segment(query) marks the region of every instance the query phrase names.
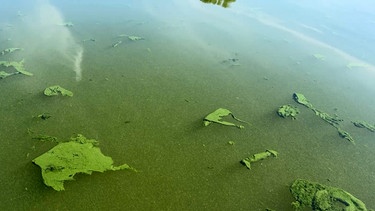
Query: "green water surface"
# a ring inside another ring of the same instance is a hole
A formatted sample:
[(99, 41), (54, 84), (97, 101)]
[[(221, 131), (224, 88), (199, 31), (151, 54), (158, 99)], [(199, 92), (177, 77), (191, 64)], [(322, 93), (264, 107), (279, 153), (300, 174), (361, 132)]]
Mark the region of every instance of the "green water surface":
[[(370, 208), (375, 208), (374, 192), (375, 188), (375, 134), (367, 130), (354, 127), (350, 121), (359, 120), (375, 123), (374, 71), (364, 68), (346, 69), (348, 60), (333, 50), (301, 39), (290, 33), (265, 24), (247, 16), (239, 16), (228, 19), (230, 8), (219, 12), (224, 16), (214, 19), (209, 15), (222, 7), (203, 4), (198, 1), (173, 11), (172, 19), (154, 4), (140, 9), (132, 5), (96, 6), (87, 9), (86, 15), (81, 14), (82, 8), (66, 6), (61, 8), (62, 14), (75, 25), (68, 29), (76, 41), (83, 47), (82, 80), (77, 82), (71, 61), (41, 46), (38, 51), (29, 52), (25, 43), (15, 31), (23, 24), (16, 18), (11, 21), (15, 30), (2, 30), (0, 48), (21, 47), (26, 50), (5, 58), (25, 58), (25, 66), (34, 76), (15, 75), (0, 81), (0, 152), (1, 165), (0, 184), (0, 210), (264, 210), (268, 208), (279, 210), (292, 210), (291, 203), (293, 199), (288, 187), (297, 177), (344, 189), (363, 201)], [(58, 192), (44, 185), (39, 167), (30, 162), (57, 144), (31, 139), (40, 134), (55, 136), (64, 141), (79, 133), (99, 141), (103, 154), (112, 157), (116, 164), (127, 163), (139, 172), (122, 171), (76, 175), (74, 181), (65, 182), (65, 191)], [(345, 119), (340, 125), (356, 139), (356, 145), (339, 137), (337, 130), (316, 116), (312, 111), (293, 101), (293, 92), (303, 93), (315, 107)], [(229, 109), (239, 118), (251, 123), (242, 129), (214, 124), (204, 127), (202, 119), (208, 114), (220, 107)], [(270, 148), (279, 152), (279, 156), (254, 163), (251, 170), (240, 164), (240, 160)], [(298, 106), (300, 112), (296, 120), (280, 118), (275, 112), (283, 104)], [(59, 85), (73, 92), (73, 97), (45, 97), (42, 90), (53, 85)], [(144, 37), (144, 40), (134, 41), (123, 39), (123, 43), (115, 48), (111, 47), (120, 33)], [(10, 46), (5, 35), (14, 35), (23, 46)], [(35, 117), (46, 112), (52, 117), (45, 120)], [(325, 60), (319, 60), (314, 57), (316, 53), (325, 55)], [(224, 62), (234, 58), (238, 59), (237, 63)], [(95, 37), (95, 41), (80, 41)]]

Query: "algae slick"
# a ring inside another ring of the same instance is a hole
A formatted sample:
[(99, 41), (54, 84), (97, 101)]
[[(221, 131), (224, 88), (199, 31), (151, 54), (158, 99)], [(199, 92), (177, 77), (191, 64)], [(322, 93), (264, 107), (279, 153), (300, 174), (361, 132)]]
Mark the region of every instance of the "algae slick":
[(300, 179), (296, 179), (293, 183), (290, 188), (291, 193), (296, 200), (292, 204), (296, 210), (305, 210), (304, 207), (310, 207), (314, 210), (323, 211), (345, 210), (346, 211), (366, 211), (368, 210), (363, 202), (346, 191), (339, 188), (333, 187), (328, 186), (306, 180)]
[(69, 180), (73, 180), (74, 175), (78, 173), (83, 173), (90, 174), (95, 171), (98, 172), (103, 172), (109, 170), (113, 170), (113, 171), (125, 169), (134, 170), (133, 168), (126, 164), (118, 166), (113, 166), (113, 161), (111, 157), (105, 156), (97, 146), (98, 142), (93, 139), (88, 139), (78, 133), (77, 137), (71, 138), (70, 141), (59, 144), (40, 156), (34, 159), (33, 162), (41, 168), (43, 180), (46, 185), (52, 187), (54, 190), (59, 191), (64, 190), (64, 181)]

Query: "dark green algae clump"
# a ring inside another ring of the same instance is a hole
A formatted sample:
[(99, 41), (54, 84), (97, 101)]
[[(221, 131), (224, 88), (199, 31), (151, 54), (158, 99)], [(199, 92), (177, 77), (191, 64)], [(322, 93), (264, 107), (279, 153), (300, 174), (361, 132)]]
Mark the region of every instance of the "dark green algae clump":
[(363, 202), (346, 191), (339, 188), (333, 187), (328, 186), (302, 179), (298, 179), (291, 185), (290, 190), (293, 196), (296, 200), (292, 204), (296, 210), (305, 210), (304, 207), (310, 207), (314, 210), (319, 211), (366, 211), (368, 210)]
[(296, 117), (299, 113), (299, 111), (297, 107), (290, 105), (283, 105), (282, 107), (281, 105), (277, 111), (277, 114), (281, 117), (285, 118), (287, 117), (291, 117), (292, 119), (296, 119)]
[(90, 174), (95, 171), (98, 172), (103, 172), (109, 170), (115, 171), (118, 170), (127, 169), (137, 171), (126, 164), (118, 166), (113, 166), (113, 161), (111, 157), (105, 156), (97, 146), (98, 142), (93, 139), (88, 139), (78, 133), (78, 136), (70, 139), (68, 142), (60, 143), (45, 153), (34, 159), (33, 162), (41, 168), (43, 180), (46, 185), (51, 187), (55, 190), (58, 191), (64, 190), (64, 181), (73, 180), (74, 174), (81, 173)]

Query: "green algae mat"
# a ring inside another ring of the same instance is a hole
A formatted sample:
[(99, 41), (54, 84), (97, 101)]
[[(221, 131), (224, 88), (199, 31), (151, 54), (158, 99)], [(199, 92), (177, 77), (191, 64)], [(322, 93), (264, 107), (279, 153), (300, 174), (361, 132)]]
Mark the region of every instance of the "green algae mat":
[(52, 187), (54, 190), (59, 191), (64, 190), (64, 181), (73, 180), (74, 174), (81, 173), (90, 174), (93, 172), (102, 172), (110, 170), (114, 171), (119, 170), (127, 169), (136, 171), (133, 168), (126, 164), (118, 166), (113, 166), (113, 161), (111, 157), (105, 156), (97, 146), (98, 142), (93, 139), (88, 139), (79, 134), (77, 137), (71, 138), (69, 142), (60, 143), (45, 153), (34, 159), (33, 162), (41, 168), (42, 175), (45, 185)]

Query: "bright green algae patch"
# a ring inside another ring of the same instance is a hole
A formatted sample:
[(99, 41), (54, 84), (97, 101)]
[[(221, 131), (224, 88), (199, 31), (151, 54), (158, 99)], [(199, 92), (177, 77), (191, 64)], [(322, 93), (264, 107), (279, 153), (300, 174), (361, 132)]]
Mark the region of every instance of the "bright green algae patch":
[(49, 96), (55, 96), (59, 94), (61, 94), (63, 96), (68, 96), (72, 97), (73, 96), (73, 92), (70, 91), (63, 88), (58, 85), (54, 85), (56, 86), (51, 86), (45, 89), (44, 91), (44, 95)]
[(247, 167), (249, 169), (251, 169), (251, 163), (259, 161), (272, 156), (272, 157), (276, 157), (278, 156), (278, 152), (274, 150), (267, 150), (264, 152), (258, 153), (244, 159), (239, 162), (241, 163)]
[(224, 108), (220, 108), (211, 113), (206, 116), (203, 121), (205, 126), (207, 126), (211, 124), (212, 123), (216, 123), (228, 126), (234, 126), (242, 129), (245, 127), (242, 125), (238, 125), (230, 122), (224, 121), (222, 121), (222, 117), (229, 116), (229, 115), (233, 117), (232, 118), (240, 122), (246, 123), (245, 121), (241, 120), (234, 116), (232, 112), (229, 110)]
[(327, 186), (314, 182), (310, 182), (309, 180), (298, 179), (291, 185), (290, 190), (293, 196), (296, 200), (292, 204), (296, 210), (305, 210), (304, 207), (310, 207), (314, 210), (321, 211), (335, 210), (356, 211), (368, 211), (364, 203), (349, 193), (339, 188)]
[(118, 166), (113, 166), (113, 161), (111, 157), (103, 155), (100, 149), (95, 146), (98, 142), (93, 139), (87, 139), (82, 135), (79, 134), (77, 137), (73, 138), (68, 142), (60, 143), (50, 150), (33, 160), (33, 162), (41, 168), (42, 172), (42, 176), (46, 185), (51, 187), (57, 191), (64, 190), (64, 181), (69, 180), (73, 180), (74, 175), (78, 173), (83, 173), (90, 174), (95, 171), (98, 172), (103, 172), (109, 170), (113, 170), (113, 171), (125, 169), (136, 170), (126, 164)]

